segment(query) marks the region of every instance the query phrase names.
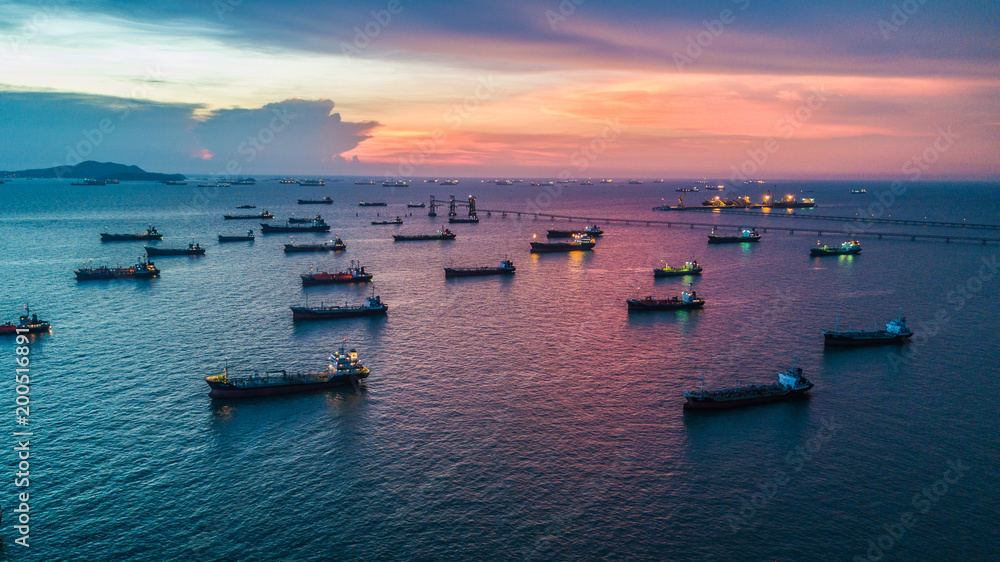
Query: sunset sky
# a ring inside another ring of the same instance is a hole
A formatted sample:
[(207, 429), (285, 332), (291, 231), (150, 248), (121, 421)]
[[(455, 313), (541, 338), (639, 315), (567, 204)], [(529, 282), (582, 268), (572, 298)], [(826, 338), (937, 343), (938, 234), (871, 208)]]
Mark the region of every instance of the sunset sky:
[(206, 0), (136, 5), (127, 1), (0, 3), (0, 169), (11, 170), (96, 160), (136, 164), (148, 170), (197, 174), (288, 174), (399, 176), (520, 176), (728, 178), (738, 169), (755, 178), (899, 178), (908, 161), (925, 156), (927, 177), (996, 178), (1000, 139), (1000, 8), (996, 2), (874, 1), (799, 2), (750, 0), (609, 2), (598, 0), (411, 2), (405, 0), (268, 2), (257, 0)]

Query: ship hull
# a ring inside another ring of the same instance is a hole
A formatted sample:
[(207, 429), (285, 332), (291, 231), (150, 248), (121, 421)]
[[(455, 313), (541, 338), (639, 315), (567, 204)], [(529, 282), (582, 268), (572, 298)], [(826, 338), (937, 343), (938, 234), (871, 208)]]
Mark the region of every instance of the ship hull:
[(334, 251), (333, 246), (297, 246), (285, 245), (284, 250), (285, 253), (312, 252), (325, 252)]
[(456, 235), (444, 236), (416, 236), (394, 235), (394, 241), (421, 241), (444, 240), (454, 240), (456, 237)]
[(912, 335), (857, 336), (833, 334), (824, 332), (824, 343), (826, 346), (841, 347), (861, 347), (885, 345), (899, 345), (907, 342)]
[(750, 238), (751, 237), (728, 236), (715, 236), (709, 235), (708, 240), (709, 244), (728, 243), (756, 243), (760, 241), (760, 237), (756, 237)]
[(470, 277), (482, 276), (501, 275), (507, 275), (514, 274), (515, 270), (503, 268), (464, 269), (450, 268), (445, 268), (445, 278)]
[(290, 307), (293, 313), (293, 321), (299, 321), (320, 320), (372, 316), (381, 316), (387, 314), (387, 306), (377, 309), (362, 308), (356, 309), (329, 310), (313, 309), (307, 309), (303, 307)]
[(199, 256), (205, 254), (205, 249), (203, 248), (191, 250), (187, 249), (164, 249), (151, 247), (147, 247), (146, 250), (147, 255), (151, 257), (174, 256)]
[(568, 252), (575, 251), (587, 251), (592, 250), (595, 245), (594, 242), (575, 244), (544, 243), (538, 242), (531, 242), (531, 252), (536, 253)]
[[(20, 334), (36, 334), (50, 332), (50, 325), (47, 323), (38, 323), (40, 324), (20, 325), (8, 324), (4, 325), (0, 325), (0, 336), (8, 335), (12, 336)], [(20, 332), (17, 330), (23, 330)]]
[(108, 274), (93, 274), (79, 271), (75, 273), (78, 281), (104, 280), (121, 279), (151, 279), (157, 276), (159, 272), (154, 273), (150, 272), (144, 272), (133, 274), (118, 274), (114, 273)]
[(730, 409), (759, 404), (789, 400), (807, 398), (806, 392), (811, 388), (811, 384), (809, 388), (788, 391), (787, 393), (770, 396), (762, 396), (743, 399), (718, 401), (710, 399), (700, 400), (702, 399), (688, 398), (684, 406), (684, 410), (711, 410)]
[(685, 271), (665, 271), (661, 269), (654, 269), (654, 277), (674, 277), (695, 275), (699, 275), (703, 272), (701, 267)]
[(117, 234), (112, 234), (102, 233), (101, 238), (102, 242), (129, 241), (140, 241), (163, 240), (163, 235), (139, 235)]
[(257, 215), (224, 215), (224, 220), (255, 220), (253, 219), (262, 220), (268, 220), (273, 219), (273, 216)]
[(343, 284), (369, 282), (373, 279), (371, 275), (361, 276), (345, 277), (341, 278), (337, 277), (327, 278), (320, 278), (320, 279), (308, 277), (306, 274), (301, 276), (303, 286), (319, 285)]
[(332, 200), (298, 200), (298, 205), (332, 205)]
[(277, 226), (261, 223), (262, 233), (266, 234), (270, 233), (307, 232), (328, 232), (332, 228), (328, 225), (317, 225), (301, 227), (285, 226)]
[(256, 237), (242, 236), (224, 236), (220, 235), (218, 238), (218, 242), (233, 242), (254, 241)]
[(690, 310), (704, 308), (705, 301), (688, 303), (645, 303), (641, 301), (628, 300), (628, 311), (633, 312), (672, 310)]
[(854, 255), (861, 252), (861, 248), (857, 248), (848, 250), (832, 249), (826, 250), (818, 248), (812, 248), (810, 251), (811, 256), (817, 257), (847, 255)]
[(449, 218), (449, 223), (454, 224), (459, 223), (464, 223), (475, 224), (479, 222), (478, 218), (474, 219), (458, 218), (451, 217), (453, 218)]
[(209, 394), (210, 398), (225, 399), (252, 398), (321, 390), (349, 386), (366, 377), (357, 375), (351, 376), (345, 375), (332, 377), (326, 382), (266, 386), (247, 388), (235, 387), (212, 381), (207, 381), (211, 389)]

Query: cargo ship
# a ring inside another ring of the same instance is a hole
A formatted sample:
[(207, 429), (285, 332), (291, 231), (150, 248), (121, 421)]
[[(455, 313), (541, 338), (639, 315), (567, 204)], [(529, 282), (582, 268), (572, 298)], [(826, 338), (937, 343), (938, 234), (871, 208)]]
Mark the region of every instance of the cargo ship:
[(843, 242), (839, 247), (830, 247), (826, 245), (820, 245), (819, 240), (817, 243), (817, 247), (811, 248), (810, 252), (811, 256), (824, 256), (847, 255), (852, 255), (860, 253), (862, 249), (859, 241), (853, 241)]
[(770, 385), (749, 385), (711, 390), (707, 390), (703, 387), (698, 390), (683, 392), (685, 400), (684, 410), (702, 410), (725, 409), (757, 404), (793, 399), (802, 398), (808, 390), (814, 385), (804, 377), (801, 368), (794, 366), (790, 369), (778, 374), (778, 382)]
[(585, 235), (595, 238), (603, 235), (604, 231), (595, 224), (580, 230), (569, 230), (549, 229), (547, 233), (547, 238), (570, 238), (579, 235)]
[(238, 178), (231, 181), (231, 185), (256, 185), (256, 179), (252, 178)]
[(125, 279), (150, 279), (158, 276), (160, 272), (155, 266), (154, 263), (146, 259), (133, 266), (124, 268), (119, 266), (112, 268), (105, 265), (97, 268), (82, 268), (75, 271), (77, 281), (94, 280)]
[(151, 246), (144, 246), (147, 255), (151, 257), (154, 256), (178, 256), (180, 255), (195, 256), (205, 255), (205, 248), (201, 247), (200, 244), (192, 243), (191, 242), (187, 248), (163, 248)]
[(789, 194), (783, 198), (772, 198), (769, 191), (765, 194), (763, 203), (755, 207), (763, 208), (767, 207), (774, 208), (812, 208), (816, 205), (814, 199), (808, 198), (797, 198), (793, 195)]
[(254, 205), (249, 204), (245, 204), (243, 205), (239, 205), (235, 208), (240, 209), (254, 209), (257, 207)]
[(301, 244), (297, 245), (293, 243), (284, 244), (284, 253), (311, 252), (334, 251), (334, 247), (332, 241), (326, 243), (312, 244)]
[(409, 208), (425, 208), (426, 204), (422, 202), (420, 203), (414, 203), (410, 202), (407, 206)]
[(218, 242), (232, 242), (253, 241), (256, 239), (252, 230), (248, 230), (246, 235), (226, 235), (218, 234)]
[[(325, 181), (321, 179), (305, 179), (297, 181), (298, 185), (303, 186), (326, 186)], [(322, 200), (318, 202), (322, 204), (327, 204), (328, 197)], [(302, 204), (302, 200), (300, 200), (300, 204)], [(332, 201), (329, 202), (332, 203)]]
[(707, 207), (732, 208), (749, 208), (753, 206), (752, 202), (748, 196), (737, 196), (735, 199), (728, 197), (724, 199), (717, 195), (715, 197), (703, 200), (702, 206)]
[(387, 203), (383, 202), (372, 202), (361, 201), (358, 205), (362, 207), (375, 206), (387, 206)]
[[(327, 205), (332, 205), (332, 199), (327, 196), (322, 199), (316, 200), (302, 199), (298, 199), (297, 202), (300, 205), (322, 204)], [(305, 185), (301, 181), (299, 185)]]
[(438, 240), (454, 240), (457, 236), (448, 229), (439, 229), (436, 233), (432, 234), (404, 235), (393, 235), (394, 241), (415, 241)]
[(388, 306), (380, 301), (380, 296), (370, 296), (363, 304), (356, 305), (345, 304), (341, 305), (310, 307), (308, 303), (304, 306), (291, 306), (294, 321), (303, 320), (316, 320), (366, 316), (383, 315), (387, 314)]
[(319, 215), (317, 215), (313, 218), (300, 218), (290, 217), (287, 222), (290, 224), (307, 224), (312, 223), (321, 224), (325, 224), (325, 220)]
[(696, 260), (690, 260), (681, 267), (670, 267), (667, 263), (661, 268), (654, 269), (653, 272), (655, 277), (671, 277), (691, 275), (700, 275), (703, 269)]
[(877, 324), (875, 330), (851, 330), (850, 325), (846, 331), (839, 331), (839, 316), (835, 322), (835, 327), (833, 331), (822, 330), (825, 345), (847, 347), (883, 345), (905, 343), (913, 334), (912, 330), (905, 325), (906, 321), (901, 312), (897, 319), (886, 323), (884, 330), (877, 329)]
[(382, 187), (409, 187), (409, 182), (402, 180), (395, 181), (387, 181), (383, 182)]
[(761, 235), (756, 232), (755, 228), (741, 228), (736, 235), (731, 236), (717, 235), (715, 233), (717, 229), (713, 228), (712, 232), (708, 237), (708, 243), (730, 243), (759, 242)]
[(476, 224), (480, 221), (477, 215), (474, 215), (466, 217), (450, 216), (449, 223), (456, 224), (467, 223)]
[(705, 303), (704, 299), (698, 298), (695, 291), (683, 291), (680, 297), (672, 297), (668, 299), (656, 299), (651, 296), (648, 296), (642, 299), (626, 299), (629, 312), (636, 311), (679, 310), (698, 309), (704, 307)]
[(260, 223), (262, 234), (274, 233), (303, 232), (328, 232), (331, 228), (328, 224), (312, 222), (305, 225), (294, 225), (290, 223), (283, 225), (271, 225), (264, 223)]
[(531, 242), (531, 252), (535, 253), (558, 252), (581, 251), (587, 251), (592, 250), (596, 243), (595, 239), (591, 237), (582, 235), (575, 235), (572, 240), (555, 242)]
[(261, 219), (266, 220), (273, 219), (273, 215), (269, 212), (265, 210), (260, 213), (256, 214), (244, 214), (240, 215), (232, 214), (228, 214), (224, 215), (224, 219), (229, 220), (244, 220)]
[(354, 283), (369, 282), (373, 278), (359, 262), (352, 260), (351, 267), (344, 272), (333, 273), (325, 272), (312, 272), (300, 275), (303, 286)]
[(495, 275), (507, 275), (515, 273), (516, 269), (510, 259), (503, 259), (498, 267), (490, 267), (452, 268), (448, 267), (444, 268), (446, 278)]
[(394, 220), (371, 221), (371, 225), (399, 225), (403, 224), (403, 220), (398, 216)]
[(355, 185), (376, 185), (376, 182), (372, 180), (359, 180), (354, 182)]
[(149, 240), (162, 240), (163, 236), (162, 234), (158, 232), (154, 226), (150, 225), (147, 229), (145, 233), (137, 233), (127, 234), (111, 233), (105, 232), (100, 234), (102, 242), (121, 241), (136, 241), (140, 240), (144, 241)]
[(20, 316), (17, 324), (10, 322), (0, 325), (0, 336), (5, 335), (34, 334), (49, 332), (51, 327), (49, 323), (38, 319), (37, 314), (31, 312), (29, 307), (25, 305), (25, 313)]
[(860, 188), (862, 189), (852, 189), (850, 193), (853, 194), (867, 194), (867, 190), (864, 188)]
[(330, 356), (327, 370), (315, 373), (301, 373), (289, 374), (286, 370), (267, 371), (262, 375), (255, 371), (243, 376), (231, 375), (227, 365), (221, 375), (204, 377), (210, 388), (209, 397), (222, 399), (233, 398), (248, 398), (318, 390), (354, 385), (370, 375), (370, 371), (359, 361), (356, 349), (345, 350), (344, 344)]
[(460, 182), (457, 180), (443, 180), (439, 181), (440, 185), (456, 185)]
[(108, 183), (106, 180), (90, 179), (85, 179), (81, 182), (76, 182), (69, 184), (72, 186), (104, 186)]

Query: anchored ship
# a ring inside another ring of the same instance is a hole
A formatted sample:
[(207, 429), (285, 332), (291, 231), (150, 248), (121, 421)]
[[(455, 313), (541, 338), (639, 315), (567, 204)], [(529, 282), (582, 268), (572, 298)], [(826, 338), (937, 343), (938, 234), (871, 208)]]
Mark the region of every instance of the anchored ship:
[(192, 243), (191, 242), (187, 248), (164, 248), (149, 246), (144, 247), (148, 256), (175, 256), (179, 255), (196, 256), (205, 254), (205, 248), (201, 247), (200, 244)]
[(402, 180), (397, 180), (395, 181), (386, 181), (382, 183), (383, 187), (409, 187), (409, 182)]
[(800, 398), (804, 396), (805, 392), (812, 388), (813, 384), (804, 377), (801, 368), (793, 365), (793, 368), (778, 374), (778, 382), (770, 385), (749, 385), (711, 390), (707, 390), (703, 387), (698, 390), (683, 392), (685, 399), (684, 409), (699, 410), (723, 409)]
[(810, 252), (811, 256), (851, 255), (860, 253), (862, 249), (859, 241), (853, 241), (843, 242), (839, 247), (830, 247), (826, 245), (818, 245), (821, 243), (818, 240), (817, 247), (811, 248)]
[(565, 252), (581, 250), (592, 250), (597, 241), (592, 237), (581, 235), (575, 235), (572, 240), (555, 242), (531, 242), (531, 252), (535, 253), (558, 252)]
[(361, 380), (369, 376), (370, 372), (359, 360), (356, 349), (345, 350), (343, 345), (330, 356), (327, 370), (315, 373), (300, 373), (290, 374), (283, 370), (265, 372), (262, 376), (255, 371), (243, 376), (231, 375), (227, 365), (221, 375), (204, 377), (211, 389), (209, 395), (213, 398), (249, 398), (333, 388), (357, 384)]
[(25, 313), (20, 316), (17, 324), (9, 322), (0, 325), (0, 335), (38, 334), (50, 331), (50, 323), (38, 319), (37, 314), (31, 312), (29, 306), (25, 305)]
[(224, 219), (229, 220), (237, 220), (260, 219), (268, 220), (273, 218), (273, 215), (269, 212), (265, 210), (260, 213), (256, 214), (241, 214), (243, 215), (228, 214), (224, 215)]
[(627, 299), (628, 311), (680, 310), (697, 309), (702, 308), (705, 304), (704, 299), (698, 298), (695, 291), (683, 291), (680, 297), (672, 297), (668, 299), (656, 299), (651, 296), (648, 296), (642, 299)]
[(763, 203), (756, 207), (787, 208), (811, 208), (815, 206), (815, 201), (810, 198), (805, 198), (799, 199), (790, 194), (785, 196), (783, 199), (779, 198), (773, 198), (768, 191), (764, 196)]
[(594, 238), (602, 236), (604, 231), (595, 224), (580, 230), (567, 230), (549, 229), (547, 233), (547, 238), (570, 238), (579, 235), (585, 235)]
[(731, 236), (715, 235), (716, 229), (713, 227), (712, 233), (708, 237), (708, 243), (732, 243), (755, 242), (759, 242), (761, 235), (756, 232), (755, 228), (741, 228), (736, 235)]
[(414, 241), (437, 240), (454, 240), (457, 236), (448, 229), (439, 229), (436, 233), (432, 234), (404, 235), (393, 235), (394, 241)]
[(373, 206), (387, 206), (387, 203), (383, 202), (372, 202), (361, 201), (358, 205), (364, 207)]
[(290, 224), (308, 224), (312, 223), (319, 224), (325, 224), (325, 220), (323, 219), (321, 215), (317, 215), (313, 218), (300, 218), (290, 217), (287, 222)]
[(310, 222), (309, 224), (301, 225), (294, 225), (290, 223), (283, 225), (271, 225), (264, 223), (260, 223), (262, 234), (276, 233), (297, 232), (328, 232), (331, 228), (327, 223), (322, 223)]
[(884, 330), (877, 329), (877, 324), (875, 330), (852, 330), (849, 325), (848, 330), (839, 331), (839, 316), (835, 322), (835, 327), (833, 331), (822, 330), (826, 346), (867, 346), (905, 343), (913, 334), (912, 330), (906, 326), (901, 310), (897, 319), (886, 323)]
[(229, 242), (250, 241), (254, 241), (255, 237), (252, 230), (248, 230), (246, 236), (240, 235), (226, 235), (218, 234), (218, 242)]
[(371, 221), (371, 225), (399, 225), (403, 224), (403, 220), (398, 216), (394, 220)]
[(119, 279), (127, 278), (134, 279), (149, 279), (158, 276), (160, 272), (150, 260), (146, 259), (133, 266), (124, 268), (119, 266), (112, 268), (105, 265), (97, 268), (80, 268), (74, 272), (78, 281), (87, 280), (96, 280)]
[(118, 241), (157, 240), (162, 240), (163, 236), (162, 234), (158, 232), (154, 226), (150, 225), (147, 229), (145, 233), (137, 233), (127, 234), (111, 233), (105, 232), (100, 234), (102, 242)]
[(370, 296), (362, 305), (352, 305), (348, 304), (328, 306), (321, 305), (317, 307), (303, 306), (290, 306), (293, 313), (293, 320), (316, 320), (378, 315), (386, 315), (388, 306), (380, 301), (380, 296)]
[(696, 260), (690, 260), (681, 267), (670, 267), (667, 263), (661, 268), (654, 269), (653, 272), (655, 277), (670, 277), (692, 275), (700, 275), (703, 269)]
[(284, 244), (284, 253), (309, 252), (336, 251), (332, 241), (329, 242), (316, 244), (301, 244), (297, 245), (293, 243)]
[(494, 275), (515, 274), (516, 268), (509, 259), (503, 259), (498, 267), (482, 267), (460, 268), (444, 268), (446, 278)]
[(411, 202), (407, 204), (408, 209), (409, 208), (425, 208), (426, 204), (422, 202), (420, 203), (413, 203)]
[(344, 272), (333, 273), (325, 272), (312, 272), (300, 275), (302, 281), (302, 285), (317, 285), (338, 284), (368, 282), (373, 278), (359, 262), (352, 260), (351, 267)]
[[(297, 201), (299, 205), (316, 204), (323, 204), (332, 205), (332, 199), (328, 196), (318, 200), (298, 199)], [(325, 183), (315, 184), (306, 184), (299, 182), (301, 186), (302, 185), (325, 185)]]

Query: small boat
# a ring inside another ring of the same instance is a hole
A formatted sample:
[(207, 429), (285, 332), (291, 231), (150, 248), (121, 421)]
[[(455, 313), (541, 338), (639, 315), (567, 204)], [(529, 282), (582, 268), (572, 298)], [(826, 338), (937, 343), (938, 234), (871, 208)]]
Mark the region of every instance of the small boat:
[(358, 205), (362, 207), (377, 206), (387, 206), (387, 203), (383, 202), (372, 202), (361, 201)]
[(333, 242), (333, 251), (345, 251), (347, 247), (343, 240), (338, 237), (336, 237)]
[(218, 242), (233, 242), (254, 241), (255, 239), (254, 233), (252, 230), (248, 230), (246, 236), (240, 235), (228, 235), (230, 236), (219, 234), (218, 237)]
[(460, 268), (452, 268), (448, 267), (444, 268), (446, 278), (478, 276), (495, 275), (507, 275), (515, 273), (516, 269), (510, 259), (503, 259), (498, 267), (482, 267)]
[(839, 316), (836, 320), (834, 331), (823, 331), (825, 346), (867, 346), (905, 343), (913, 335), (913, 331), (905, 324), (906, 320), (901, 311), (897, 319), (886, 323), (884, 330), (879, 330), (877, 326), (875, 330), (852, 330), (849, 325), (848, 330), (839, 331)]
[(439, 229), (436, 233), (432, 234), (404, 235), (393, 235), (394, 241), (415, 241), (438, 240), (454, 240), (457, 236), (448, 229)]
[(654, 299), (651, 295), (641, 299), (626, 299), (629, 312), (636, 311), (679, 310), (700, 309), (705, 305), (704, 299), (698, 298), (695, 291), (683, 291), (680, 297), (672, 297), (668, 299)]
[(312, 223), (319, 224), (325, 224), (324, 219), (319, 215), (317, 215), (313, 218), (300, 218), (290, 217), (287, 222), (290, 224), (308, 224)]
[(408, 209), (409, 208), (425, 208), (426, 204), (422, 202), (420, 203), (413, 203), (411, 202), (407, 204)]
[(293, 313), (293, 320), (315, 320), (380, 315), (386, 315), (388, 306), (380, 300), (380, 296), (372, 296), (367, 298), (363, 304), (357, 305), (346, 304), (341, 306), (327, 306), (321, 305), (317, 307), (303, 306), (290, 306)]
[(596, 243), (595, 239), (589, 236), (575, 235), (572, 240), (555, 242), (531, 242), (531, 253), (559, 252), (580, 251), (592, 250)]
[(382, 187), (391, 187), (393, 188), (398, 187), (409, 187), (409, 182), (402, 180), (396, 180), (394, 181), (387, 181), (383, 182)]
[(289, 374), (286, 370), (266, 371), (262, 376), (255, 371), (243, 376), (231, 374), (227, 364), (221, 375), (205, 377), (206, 382), (210, 387), (209, 397), (220, 399), (259, 397), (333, 388), (355, 385), (369, 376), (370, 371), (359, 362), (357, 349), (346, 350), (343, 344), (339, 350), (331, 354), (326, 370), (316, 373), (301, 373)]
[(255, 209), (256, 207), (255, 205), (251, 205), (247, 204), (248, 205), (239, 205), (235, 208), (240, 209)]
[(256, 214), (246, 214), (240, 215), (228, 214), (224, 215), (224, 219), (229, 220), (250, 220), (254, 219), (261, 220), (269, 220), (274, 218), (272, 214), (266, 210), (265, 210), (260, 213)]
[(803, 376), (802, 368), (797, 367), (797, 355), (796, 362), (791, 369), (778, 374), (778, 382), (770, 385), (749, 385), (711, 390), (706, 390), (703, 385), (699, 390), (683, 392), (685, 400), (684, 410), (702, 410), (725, 409), (743, 406), (800, 398), (814, 385)]
[(810, 249), (810, 256), (817, 256), (853, 255), (861, 252), (862, 249), (859, 241), (851, 241), (843, 242), (840, 246), (834, 247), (830, 247), (826, 245), (820, 245), (819, 240), (816, 247)]
[[(326, 184), (324, 180), (320, 179), (304, 179), (297, 182), (300, 186), (325, 186)], [(324, 198), (328, 200), (330, 198)], [(301, 201), (300, 199), (300, 204), (302, 204)]]
[(661, 268), (654, 269), (653, 272), (655, 277), (671, 277), (693, 275), (700, 275), (702, 271), (702, 267), (694, 260), (690, 260), (681, 267), (671, 267), (666, 264)]
[(163, 236), (162, 234), (158, 232), (154, 226), (150, 225), (145, 233), (123, 234), (111, 233), (105, 232), (100, 234), (102, 242), (119, 241), (155, 240), (162, 240)]
[(264, 223), (260, 223), (261, 227), (262, 233), (266, 234), (273, 233), (300, 232), (328, 232), (331, 228), (328, 224), (312, 222), (304, 225), (296, 225), (288, 223), (284, 225), (271, 225)]
[(716, 235), (715, 232), (715, 228), (713, 228), (712, 233), (708, 237), (708, 243), (732, 243), (755, 242), (759, 242), (761, 235), (756, 232), (755, 228), (741, 228), (737, 235), (730, 236)]
[(328, 196), (318, 200), (298, 199), (297, 201), (299, 205), (316, 204), (332, 204), (332, 199)]
[(31, 312), (29, 307), (25, 305), (25, 313), (19, 317), (18, 323), (8, 322), (0, 325), (0, 336), (11, 335), (35, 334), (49, 332), (51, 327), (49, 323), (38, 319), (37, 314)]
[(394, 220), (372, 221), (371, 222), (372, 225), (399, 225), (403, 224), (403, 220), (398, 216)]
[(860, 188), (862, 189), (851, 189), (851, 194), (867, 194), (867, 190), (864, 188)]
[(477, 215), (472, 215), (467, 217), (449, 216), (449, 223), (455, 224), (466, 223), (476, 224), (480, 221)]
[(150, 279), (158, 276), (160, 272), (150, 260), (146, 259), (133, 266), (123, 268), (119, 266), (112, 268), (105, 265), (97, 268), (88, 268), (82, 267), (74, 272), (78, 281), (93, 280), (124, 279)]
[(312, 272), (300, 275), (303, 286), (353, 283), (368, 282), (373, 278), (360, 263), (352, 260), (351, 267), (344, 272), (333, 273), (325, 272)]
[(144, 246), (147, 255), (151, 257), (154, 256), (176, 256), (180, 255), (195, 256), (204, 255), (206, 250), (198, 244), (190, 242), (188, 248), (163, 248), (152, 246)]

